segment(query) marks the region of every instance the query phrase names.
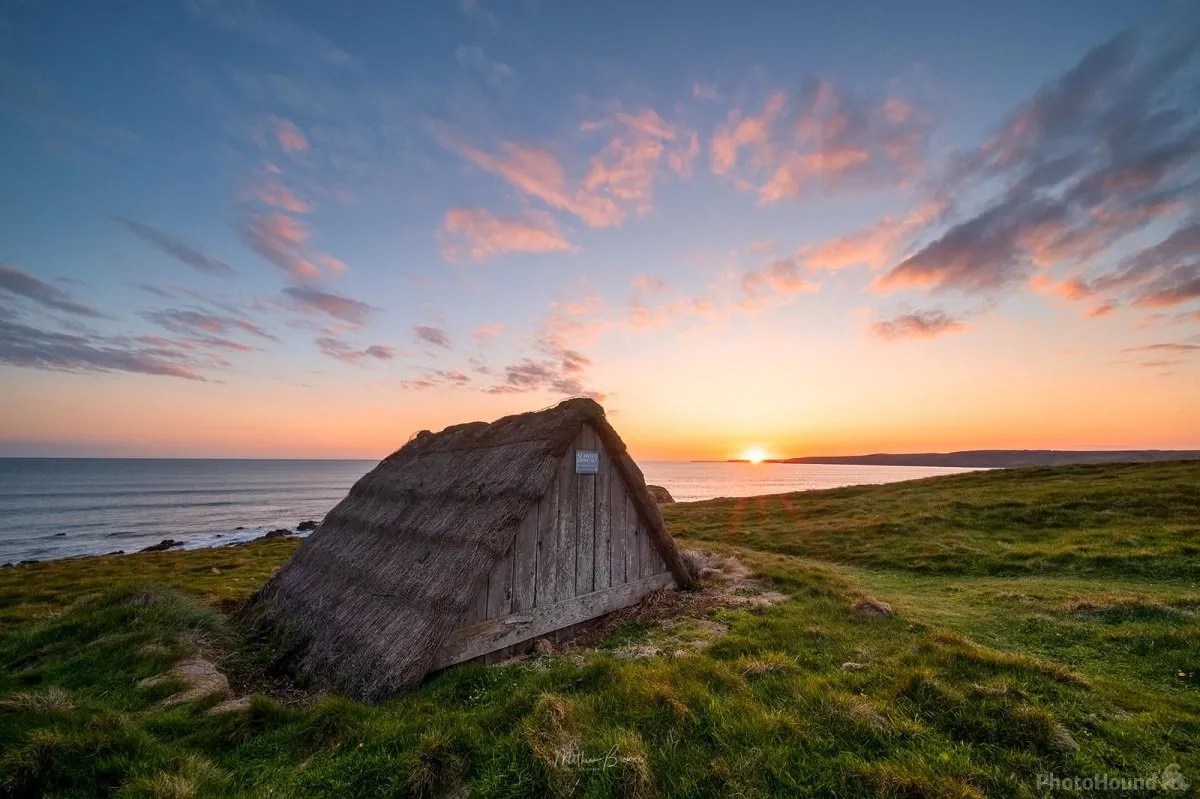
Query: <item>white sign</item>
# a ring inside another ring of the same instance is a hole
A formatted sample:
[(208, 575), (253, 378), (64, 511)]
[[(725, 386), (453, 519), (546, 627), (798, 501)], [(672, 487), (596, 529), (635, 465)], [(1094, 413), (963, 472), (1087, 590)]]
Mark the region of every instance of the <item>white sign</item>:
[(598, 451), (588, 450), (576, 450), (575, 457), (575, 466), (577, 474), (586, 474), (593, 475), (598, 474), (599, 468), (599, 455)]

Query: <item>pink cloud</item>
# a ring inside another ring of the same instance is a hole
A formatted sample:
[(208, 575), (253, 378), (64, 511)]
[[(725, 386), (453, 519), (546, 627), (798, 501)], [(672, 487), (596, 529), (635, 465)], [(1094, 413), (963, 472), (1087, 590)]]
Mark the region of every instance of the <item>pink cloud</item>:
[(663, 119), (656, 111), (648, 108), (636, 113), (618, 111), (611, 118), (585, 122), (579, 126), (580, 133), (588, 135), (613, 130), (603, 146), (590, 157), (582, 177), (569, 177), (567, 170), (554, 154), (538, 146), (510, 141), (502, 144), (498, 154), (453, 141), (446, 142), (449, 147), (477, 166), (500, 177), (525, 194), (539, 200), (554, 209), (572, 214), (591, 227), (611, 227), (619, 224), (631, 214), (644, 214), (652, 207), (653, 187), (659, 171), (663, 166), (679, 175), (689, 175), (692, 162), (699, 152), (699, 140), (695, 134)]
[(873, 335), (887, 340), (906, 339), (931, 339), (945, 334), (967, 330), (967, 325), (960, 319), (952, 317), (940, 310), (920, 310), (901, 315), (892, 319), (879, 321), (872, 324), (870, 329)]
[(579, 248), (573, 245), (559, 232), (553, 219), (547, 214), (532, 214), (526, 219), (495, 216), (483, 208), (453, 208), (446, 213), (439, 237), (443, 257), (450, 261), (472, 260), (478, 262), (500, 254), (515, 252), (536, 253), (561, 252), (576, 252)]
[(726, 174), (737, 164), (740, 150), (746, 146), (766, 144), (774, 125), (781, 115), (786, 105), (787, 94), (778, 90), (767, 99), (760, 115), (743, 117), (740, 110), (734, 109), (730, 113), (726, 123), (714, 132), (710, 145), (712, 171), (718, 174)]
[(510, 142), (502, 144), (502, 154), (494, 155), (478, 149), (464, 146), (457, 151), (474, 164), (501, 177), (522, 192), (538, 199), (552, 207), (573, 214), (592, 227), (607, 227), (619, 223), (624, 216), (612, 200), (569, 190), (563, 168), (556, 158), (546, 150), (533, 146)]
[(308, 213), (311, 209), (311, 205), (308, 201), (301, 199), (291, 192), (288, 188), (278, 181), (268, 181), (254, 189), (252, 193), (255, 198), (266, 205), (293, 213)]
[[(844, 185), (895, 185), (907, 181), (921, 169), (931, 126), (929, 118), (913, 105), (893, 96), (878, 101), (857, 95), (828, 81), (819, 81), (794, 94), (776, 91), (766, 99), (761, 114), (744, 116), (738, 108), (731, 111), (725, 124), (715, 130), (711, 144), (711, 166), (714, 174), (730, 174), (736, 186), (757, 192), (761, 203), (769, 204), (800, 196), (813, 187), (838, 188)], [(749, 151), (751, 157), (743, 164), (742, 151)]]
[(330, 337), (321, 337), (315, 340), (319, 350), (324, 354), (346, 363), (357, 366), (364, 366), (373, 361), (384, 361), (391, 360), (395, 357), (396, 351), (394, 347), (383, 345), (371, 345), (362, 349), (357, 349), (336, 338)]
[(504, 329), (503, 325), (499, 323), (491, 323), (477, 326), (472, 333), (472, 336), (479, 341), (483, 342), (499, 336), (503, 333)]
[(747, 271), (742, 277), (741, 286), (745, 297), (736, 305), (740, 311), (757, 312), (786, 303), (796, 294), (816, 292), (820, 288), (817, 284), (806, 279), (795, 259), (789, 258), (776, 260), (763, 269)]
[(309, 231), (304, 223), (286, 214), (271, 212), (250, 214), (239, 233), (248, 246), (294, 279), (307, 281), (320, 277), (323, 269), (330, 274), (339, 274), (348, 269), (343, 262), (325, 253), (310, 253), (307, 247)]
[(308, 149), (309, 145), (308, 140), (295, 124), (288, 120), (280, 117), (271, 117), (270, 122), (275, 138), (279, 145), (285, 152), (292, 153), (302, 152)]
[(872, 269), (880, 269), (900, 256), (903, 248), (912, 237), (941, 214), (945, 207), (943, 202), (931, 201), (920, 206), (904, 216), (885, 215), (872, 225), (849, 234), (827, 240), (818, 245), (801, 249), (800, 254), (808, 267), (821, 269), (834, 270), (865, 264)]
[(661, 278), (644, 274), (635, 276), (632, 281), (633, 287), (638, 290), (649, 293), (655, 293), (663, 291), (666, 287), (666, 283)]
[(288, 297), (294, 307), (303, 311), (315, 311), (354, 326), (360, 326), (366, 323), (377, 309), (364, 302), (340, 295), (332, 292), (319, 290), (308, 286), (290, 286), (283, 289), (284, 294)]

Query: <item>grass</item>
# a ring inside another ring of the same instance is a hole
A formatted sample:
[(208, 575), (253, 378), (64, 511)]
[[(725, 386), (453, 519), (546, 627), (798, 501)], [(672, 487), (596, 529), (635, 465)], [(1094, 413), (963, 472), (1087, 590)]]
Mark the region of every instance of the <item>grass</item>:
[[(620, 647), (663, 634), (651, 625), (621, 625), (594, 649), (494, 667), (471, 665), (439, 674), (420, 689), (371, 708), (336, 696), (312, 697), (260, 676), (268, 657), (230, 615), (288, 555), (295, 542), (275, 541), (224, 549), (71, 560), (0, 570), (0, 796), (389, 796), (1040, 796), (1036, 775), (1150, 777), (1172, 764), (1193, 784), (1200, 784), (1200, 462), (992, 471), (890, 485), (667, 506), (667, 522), (686, 545), (734, 554), (790, 598), (768, 608), (715, 608), (706, 620), (729, 629), (705, 651), (635, 660), (617, 658)], [(247, 710), (222, 716), (205, 713), (214, 700), (163, 707), (171, 686), (139, 687), (139, 682), (196, 653), (220, 663), (237, 689), (258, 689)], [(890, 603), (892, 617), (866, 618), (851, 609), (864, 596)]]

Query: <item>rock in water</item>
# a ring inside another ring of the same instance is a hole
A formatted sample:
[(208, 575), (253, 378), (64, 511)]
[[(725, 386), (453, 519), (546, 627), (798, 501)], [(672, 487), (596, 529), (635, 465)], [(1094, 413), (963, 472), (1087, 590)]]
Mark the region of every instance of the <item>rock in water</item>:
[(157, 544), (148, 546), (140, 550), (142, 552), (155, 552), (164, 551), (176, 547), (183, 546), (184, 542), (171, 539), (165, 539)]
[(652, 497), (660, 504), (668, 504), (676, 502), (668, 491), (663, 487), (655, 485), (647, 485), (647, 488)]
[(310, 520), (306, 520), (297, 525), (296, 530), (299, 531), (311, 531), (316, 529), (318, 525), (317, 521)]
[(261, 541), (272, 540), (293, 535), (291, 530), (280, 528), (271, 531), (255, 540)]

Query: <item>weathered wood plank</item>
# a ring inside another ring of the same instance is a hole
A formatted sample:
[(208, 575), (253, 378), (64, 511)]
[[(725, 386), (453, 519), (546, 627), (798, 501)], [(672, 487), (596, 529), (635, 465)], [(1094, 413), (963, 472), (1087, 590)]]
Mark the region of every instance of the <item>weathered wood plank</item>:
[(644, 523), (639, 519), (638, 527), (639, 535), (640, 557), (641, 566), (640, 573), (640, 577), (648, 577), (654, 573), (653, 553), (654, 549), (652, 541)]
[(488, 584), (487, 619), (497, 619), (509, 615), (512, 611), (513, 562), (512, 556), (512, 545), (497, 562), (489, 576)]
[(612, 527), (611, 510), (611, 497), (612, 463), (597, 435), (597, 446), (600, 451), (599, 464), (599, 473), (596, 479), (595, 504), (595, 526), (594, 589), (599, 590), (612, 586), (611, 534)]
[(466, 612), (461, 626), (468, 626), (486, 620), (487, 602), (487, 594), (488, 576), (485, 576), (473, 595), (471, 603)]
[(513, 550), (513, 581), (512, 608), (513, 612), (521, 612), (534, 607), (536, 595), (538, 513), (538, 504), (534, 503), (530, 508), (518, 531)]
[[(578, 549), (576, 559), (576, 595), (588, 594), (595, 590), (595, 554), (596, 544), (595, 527), (596, 475), (578, 475)], [(595, 450), (597, 443), (597, 437), (590, 425), (584, 425), (579, 438), (581, 450)]]
[(611, 584), (616, 585), (626, 582), (626, 543), (629, 536), (626, 528), (625, 507), (626, 500), (623, 479), (613, 470), (609, 481), (610, 495), (611, 555)]
[(575, 595), (577, 535), (577, 516), (578, 494), (574, 463), (577, 439), (567, 451), (560, 466), (559, 487), (557, 551), (556, 601), (562, 601)]
[(557, 478), (552, 481), (546, 494), (538, 502), (536, 589), (535, 606), (542, 606), (555, 603), (556, 599), (557, 558), (558, 554), (557, 539), (559, 482)]
[(632, 582), (641, 578), (641, 557), (642, 545), (640, 531), (640, 521), (635, 507), (627, 490), (626, 495), (625, 511), (626, 527), (628, 536), (627, 547), (627, 582)]
[(583, 622), (632, 604), (654, 591), (675, 584), (672, 575), (666, 573), (577, 597), (548, 606), (535, 608), (527, 613), (487, 621), (455, 632), (435, 659), (434, 668), (442, 668), (481, 656), (526, 640), (544, 635), (574, 624)]

